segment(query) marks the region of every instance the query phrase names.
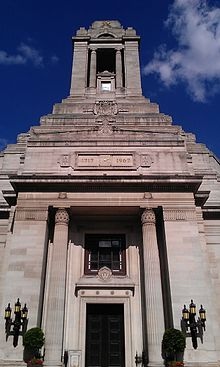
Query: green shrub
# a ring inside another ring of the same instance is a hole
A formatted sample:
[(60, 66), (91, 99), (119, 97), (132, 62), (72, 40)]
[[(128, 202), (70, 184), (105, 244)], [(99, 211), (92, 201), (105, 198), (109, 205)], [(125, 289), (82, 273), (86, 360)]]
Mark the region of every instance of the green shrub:
[(39, 328), (37, 327), (35, 327), (30, 329), (24, 334), (23, 341), (23, 345), (25, 348), (32, 349), (38, 349), (42, 348), (43, 345), (45, 340), (43, 331)]
[(171, 329), (167, 329), (164, 333), (162, 343), (162, 351), (164, 355), (174, 355), (179, 353), (184, 352), (185, 346), (186, 348), (186, 343), (185, 336), (182, 331), (178, 330), (179, 329), (169, 328)]

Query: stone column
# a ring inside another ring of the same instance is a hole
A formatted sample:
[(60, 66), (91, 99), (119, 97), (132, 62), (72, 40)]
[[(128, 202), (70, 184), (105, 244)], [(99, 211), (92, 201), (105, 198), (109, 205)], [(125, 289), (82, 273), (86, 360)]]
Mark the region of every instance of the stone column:
[(121, 88), (122, 86), (122, 65), (121, 50), (116, 50), (116, 88)]
[(74, 53), (72, 71), (71, 84), (70, 95), (73, 96), (81, 96), (85, 95), (85, 91), (87, 78), (88, 62), (88, 42), (86, 41), (77, 41), (74, 45)]
[(94, 50), (91, 51), (90, 68), (90, 74), (89, 87), (96, 88), (96, 68), (97, 60), (96, 51)]
[(159, 256), (156, 232), (156, 221), (153, 209), (146, 209), (141, 216), (143, 237), (143, 249), (144, 271), (145, 289), (146, 309), (147, 331), (149, 366), (161, 365), (162, 361), (161, 352), (161, 345), (164, 329), (164, 323), (163, 306), (161, 282)]
[(127, 41), (126, 39), (124, 47), (125, 69), (125, 81), (126, 93), (129, 95), (134, 96), (141, 95), (142, 93), (141, 84), (140, 69), (139, 58), (138, 41)]
[(45, 345), (46, 353), (45, 358), (47, 365), (56, 366), (60, 366), (62, 353), (63, 333), (65, 305), (66, 272), (67, 254), (68, 232), (69, 215), (65, 209), (58, 209), (55, 216), (55, 221), (54, 236), (50, 278), (48, 294), (48, 303), (46, 324), (45, 337), (46, 342)]

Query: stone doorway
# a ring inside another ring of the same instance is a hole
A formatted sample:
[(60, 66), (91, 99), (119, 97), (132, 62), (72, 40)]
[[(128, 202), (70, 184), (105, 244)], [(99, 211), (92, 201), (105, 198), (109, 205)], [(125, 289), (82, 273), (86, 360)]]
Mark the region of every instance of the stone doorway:
[(124, 342), (124, 304), (87, 304), (86, 309), (86, 367), (124, 367), (125, 363)]

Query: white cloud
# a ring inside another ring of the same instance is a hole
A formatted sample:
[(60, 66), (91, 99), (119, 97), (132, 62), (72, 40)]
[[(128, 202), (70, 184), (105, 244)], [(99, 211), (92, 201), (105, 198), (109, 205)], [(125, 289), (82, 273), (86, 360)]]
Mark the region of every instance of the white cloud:
[(8, 54), (5, 50), (0, 50), (0, 64), (7, 65), (22, 65), (26, 64), (30, 62), (35, 66), (40, 67), (38, 66), (43, 66), (43, 58), (40, 54), (39, 51), (32, 47), (24, 43), (21, 43), (17, 49), (17, 53), (13, 55)]
[(55, 55), (51, 56), (50, 60), (52, 64), (55, 64), (59, 62), (59, 58)]
[(43, 58), (40, 54), (39, 51), (34, 48), (29, 46), (29, 45), (22, 43), (18, 48), (18, 50), (23, 56), (27, 61), (31, 61), (34, 65), (35, 66), (40, 67), (38, 66), (43, 66)]
[(6, 52), (2, 50), (0, 50), (0, 64), (7, 65), (25, 64), (26, 62), (25, 58), (21, 55), (20, 54), (14, 55), (10, 55)]
[[(44, 65), (44, 59), (40, 52), (36, 49), (27, 44), (23, 43), (21, 43), (17, 48), (17, 53), (12, 55), (8, 54), (5, 50), (0, 50), (0, 65), (23, 65), (29, 63), (33, 64), (36, 67), (43, 67)], [(49, 58), (49, 63), (54, 64), (58, 63), (59, 59), (56, 55), (54, 55)]]
[(209, 6), (206, 0), (175, 0), (170, 9), (170, 13), (166, 22), (166, 26), (170, 28), (177, 42), (177, 49), (167, 49), (166, 45), (161, 45), (155, 53), (153, 58), (144, 68), (144, 74), (156, 73), (159, 77), (165, 86), (169, 87), (178, 83), (182, 82), (186, 84), (188, 93), (190, 94), (193, 100), (205, 102), (208, 96), (220, 92), (220, 8)]

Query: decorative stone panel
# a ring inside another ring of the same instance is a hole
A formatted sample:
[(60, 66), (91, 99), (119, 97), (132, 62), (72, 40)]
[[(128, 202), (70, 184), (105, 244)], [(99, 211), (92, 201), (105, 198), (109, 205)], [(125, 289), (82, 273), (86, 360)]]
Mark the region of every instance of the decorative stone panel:
[(45, 210), (37, 208), (17, 208), (16, 213), (16, 221), (34, 220), (35, 221), (46, 221), (48, 216), (48, 210)]
[(195, 221), (197, 220), (196, 215), (196, 211), (193, 209), (164, 209), (164, 220), (167, 221)]
[(110, 297), (113, 301), (115, 297), (117, 300), (119, 297), (124, 298), (131, 297), (135, 294), (134, 293), (133, 289), (129, 289), (123, 288), (125, 289), (119, 289), (116, 287), (109, 287), (109, 289), (88, 289), (82, 290), (82, 289), (78, 291), (78, 296), (83, 297), (93, 297), (98, 298), (96, 297), (105, 298)]

